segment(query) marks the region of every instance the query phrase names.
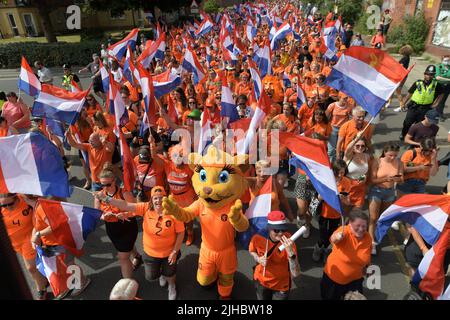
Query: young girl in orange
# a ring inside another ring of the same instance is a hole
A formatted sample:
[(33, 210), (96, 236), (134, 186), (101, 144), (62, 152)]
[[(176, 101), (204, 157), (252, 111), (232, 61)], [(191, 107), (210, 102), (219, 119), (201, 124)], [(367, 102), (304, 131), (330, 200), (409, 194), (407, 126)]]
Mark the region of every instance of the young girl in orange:
[(300, 123), (298, 119), (296, 119), (296, 118), (292, 104), (286, 101), (283, 105), (283, 113), (274, 117), (273, 120), (276, 121), (278, 120), (283, 122), (286, 126), (288, 132), (296, 134), (300, 134)]
[[(312, 256), (313, 261), (318, 262), (321, 260), (330, 243), (330, 238), (333, 233), (341, 224), (341, 214), (339, 213), (326, 203), (323, 201), (322, 210), (319, 219), (319, 239), (314, 248)], [(337, 160), (333, 165), (333, 171), (336, 181), (343, 210), (345, 210), (345, 206), (350, 205), (349, 198), (350, 180), (345, 176), (347, 172), (347, 166), (345, 162), (341, 160)]]

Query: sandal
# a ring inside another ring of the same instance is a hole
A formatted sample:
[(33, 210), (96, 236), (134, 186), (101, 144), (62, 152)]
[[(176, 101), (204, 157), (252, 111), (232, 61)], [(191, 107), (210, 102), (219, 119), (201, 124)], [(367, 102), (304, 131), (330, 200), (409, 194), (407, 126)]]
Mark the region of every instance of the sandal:
[(132, 262), (133, 268), (134, 271), (138, 269), (143, 263), (143, 259), (141, 255), (137, 255), (133, 258)]

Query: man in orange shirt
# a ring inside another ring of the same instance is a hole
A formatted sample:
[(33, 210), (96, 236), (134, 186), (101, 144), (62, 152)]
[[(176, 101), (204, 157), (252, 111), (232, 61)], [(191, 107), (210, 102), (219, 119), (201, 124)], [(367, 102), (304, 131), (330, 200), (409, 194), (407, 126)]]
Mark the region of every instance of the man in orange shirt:
[(328, 154), (330, 158), (331, 162), (334, 162), (336, 155), (336, 146), (338, 137), (338, 133), (340, 128), (343, 124), (349, 120), (351, 113), (351, 107), (347, 104), (348, 96), (342, 93), (339, 93), (339, 100), (336, 102), (330, 104), (326, 110), (326, 115), (331, 121), (332, 131), (328, 143)]
[(332, 251), (328, 258), (325, 266), (321, 283), (321, 296), (323, 300), (340, 300), (350, 291), (357, 291), (363, 294), (363, 281), (366, 268), (370, 263), (371, 258), (372, 242), (371, 235), (367, 232), (368, 224), (368, 216), (359, 210), (355, 210), (350, 213), (350, 219), (349, 224), (336, 230), (331, 237), (330, 241), (333, 245)]
[(372, 137), (373, 129), (372, 125), (367, 127), (368, 122), (363, 119), (365, 119), (366, 111), (362, 107), (358, 106), (352, 109), (352, 115), (353, 118), (342, 125), (339, 130), (337, 143), (336, 146), (336, 155), (337, 159), (342, 159), (343, 153), (346, 149), (348, 145), (356, 136), (358, 134), (366, 138), (367, 141), (370, 142)]
[(102, 189), (100, 182), (99, 175), (103, 168), (103, 165), (107, 162), (111, 162), (114, 149), (114, 145), (107, 140), (105, 136), (100, 136), (100, 134), (96, 132), (92, 133), (89, 138), (89, 143), (80, 143), (76, 142), (71, 133), (67, 130), (66, 135), (69, 144), (73, 147), (88, 152), (89, 165), (91, 174), (92, 184), (92, 191), (98, 191)]
[(0, 215), (3, 221), (13, 249), (17, 253), (22, 256), (26, 269), (34, 280), (37, 292), (38, 300), (45, 300), (47, 295), (46, 288), (47, 281), (36, 268), (36, 259), (35, 261), (36, 252), (31, 243), (31, 236), (33, 229), (33, 208), (26, 203), (23, 198), (16, 194), (0, 194)]
[[(268, 214), (268, 221), (267, 228), (269, 232), (269, 238), (267, 239), (258, 234), (254, 235), (249, 246), (249, 251), (257, 264), (254, 270), (254, 281), (258, 300), (287, 300), (291, 286), (291, 277), (298, 277), (300, 274), (300, 266), (296, 255), (297, 249), (294, 242), (290, 238), (291, 235), (287, 232), (288, 226), (284, 213), (280, 211), (273, 211)], [(280, 252), (278, 248), (283, 245), (287, 248)]]

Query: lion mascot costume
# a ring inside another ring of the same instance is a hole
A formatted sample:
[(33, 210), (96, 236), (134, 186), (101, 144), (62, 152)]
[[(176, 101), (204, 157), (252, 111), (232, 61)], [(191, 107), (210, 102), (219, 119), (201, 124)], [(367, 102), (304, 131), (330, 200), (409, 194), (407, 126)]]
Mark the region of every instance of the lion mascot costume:
[(235, 231), (242, 232), (248, 229), (249, 223), (243, 212), (241, 198), (248, 186), (244, 174), (249, 167), (247, 163), (248, 155), (232, 156), (218, 149), (214, 146), (210, 146), (205, 156), (194, 153), (189, 154), (189, 165), (194, 172), (192, 184), (199, 199), (186, 208), (181, 208), (171, 196), (163, 198), (163, 204), (164, 214), (173, 216), (177, 219), (186, 223), (192, 221), (195, 217), (199, 217), (202, 231), (202, 241), (199, 256), (199, 261), (197, 275), (197, 281), (202, 286), (208, 286), (217, 280), (218, 292), (222, 299), (229, 299), (232, 293), (234, 273), (237, 269), (237, 254), (235, 244)]

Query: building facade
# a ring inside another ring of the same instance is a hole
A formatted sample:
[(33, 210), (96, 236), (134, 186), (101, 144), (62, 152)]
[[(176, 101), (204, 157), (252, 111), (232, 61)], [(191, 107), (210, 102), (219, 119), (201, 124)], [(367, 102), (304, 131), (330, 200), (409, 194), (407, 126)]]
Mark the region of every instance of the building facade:
[[(38, 9), (28, 0), (5, 0), (0, 2), (0, 38), (23, 37), (33, 37), (42, 36), (44, 32), (40, 15)], [(88, 14), (81, 11), (81, 29), (100, 29), (104, 30), (127, 29), (140, 26), (141, 28), (146, 23), (144, 11), (140, 10), (127, 10), (123, 15), (116, 17), (111, 16), (110, 12), (106, 11), (97, 12)], [(66, 21), (68, 16), (66, 12), (68, 6), (74, 3), (74, 1), (66, 1), (62, 0), (58, 2), (60, 7), (54, 9), (50, 14), (50, 18), (55, 34), (65, 34), (74, 30), (67, 30)]]
[(450, 55), (450, 0), (385, 0), (383, 4), (383, 9), (389, 8), (392, 12), (393, 20), (393, 25), (400, 24), (403, 18), (407, 15), (413, 15), (421, 11), (423, 12), (430, 25), (430, 31), (426, 41), (426, 51), (437, 56)]

